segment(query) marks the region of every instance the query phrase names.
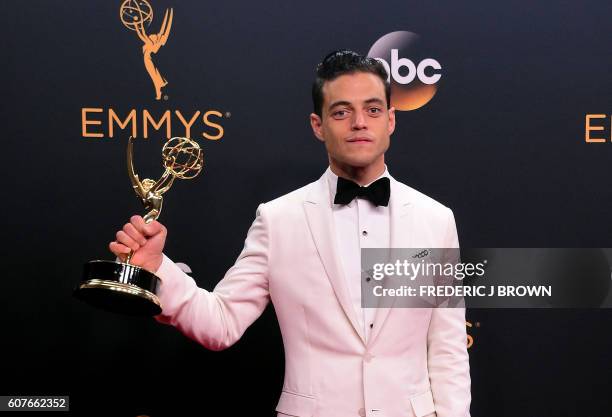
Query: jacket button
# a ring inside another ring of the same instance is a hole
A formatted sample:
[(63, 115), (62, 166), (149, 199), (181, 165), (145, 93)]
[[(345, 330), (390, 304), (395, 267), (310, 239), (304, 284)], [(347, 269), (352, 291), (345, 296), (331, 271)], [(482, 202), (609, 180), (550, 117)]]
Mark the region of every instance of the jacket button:
[(366, 412), (364, 408), (360, 408), (358, 411), (358, 415), (361, 417), (365, 417), (366, 416)]
[(368, 353), (365, 354), (363, 358), (365, 362), (369, 363), (370, 362), (371, 362), (374, 357), (374, 355), (373, 355), (368, 352)]

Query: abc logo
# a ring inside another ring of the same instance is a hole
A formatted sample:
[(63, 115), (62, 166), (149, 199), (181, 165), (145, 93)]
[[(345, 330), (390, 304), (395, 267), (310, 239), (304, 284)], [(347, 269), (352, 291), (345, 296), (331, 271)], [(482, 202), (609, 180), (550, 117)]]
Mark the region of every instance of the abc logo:
[[(430, 58), (423, 59), (417, 65), (407, 58), (398, 58), (399, 53), (397, 49), (391, 49), (391, 64), (387, 63), (383, 58), (375, 58), (382, 63), (389, 75), (387, 80), (390, 81), (389, 76), (393, 77), (394, 81), (400, 84), (410, 84), (416, 77), (424, 84), (428, 84), (429, 85), (437, 83), (441, 77), (441, 73), (434, 73), (431, 75), (427, 75), (426, 71), (429, 67), (435, 70), (439, 70), (442, 68), (437, 60)], [(407, 73), (401, 76), (400, 72), (402, 67), (407, 69)]]
[(406, 31), (397, 31), (386, 34), (375, 42), (370, 49), (368, 56), (376, 59), (382, 63), (388, 75), (388, 79), (391, 84), (391, 105), (398, 110), (415, 110), (427, 104), (437, 92), (438, 84), (442, 77), (442, 66), (438, 60), (432, 58), (432, 53), (423, 43), (417, 34)]

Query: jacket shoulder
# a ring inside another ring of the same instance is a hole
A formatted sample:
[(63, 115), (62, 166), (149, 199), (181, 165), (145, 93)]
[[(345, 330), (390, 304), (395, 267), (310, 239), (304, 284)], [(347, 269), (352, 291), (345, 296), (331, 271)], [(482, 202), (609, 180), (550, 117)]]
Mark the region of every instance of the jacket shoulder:
[(262, 204), (266, 212), (272, 215), (277, 214), (281, 214), (285, 215), (289, 214), (292, 210), (302, 212), (302, 204), (309, 194), (317, 182), (318, 181), (314, 181), (288, 193)]

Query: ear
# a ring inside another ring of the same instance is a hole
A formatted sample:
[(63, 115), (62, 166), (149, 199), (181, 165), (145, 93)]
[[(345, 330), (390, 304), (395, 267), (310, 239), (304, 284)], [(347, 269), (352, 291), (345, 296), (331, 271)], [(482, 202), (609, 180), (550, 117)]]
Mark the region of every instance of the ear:
[(314, 113), (311, 113), (309, 117), (310, 119), (310, 124), (314, 134), (320, 142), (325, 142), (325, 140), (322, 133), (322, 121), (321, 117)]
[(390, 107), (388, 111), (389, 116), (388, 131), (389, 135), (392, 135), (395, 129), (396, 122), (395, 115), (395, 109), (394, 107)]

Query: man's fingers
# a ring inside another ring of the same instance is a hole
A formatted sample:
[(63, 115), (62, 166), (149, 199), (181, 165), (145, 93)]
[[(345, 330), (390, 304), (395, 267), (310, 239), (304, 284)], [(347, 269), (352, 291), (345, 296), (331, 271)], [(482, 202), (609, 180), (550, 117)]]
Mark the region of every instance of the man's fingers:
[(146, 224), (141, 216), (135, 215), (130, 218), (130, 224), (139, 232), (145, 237), (150, 237), (155, 235), (161, 232), (165, 232), (165, 228), (162, 224), (155, 220), (148, 224)]
[(161, 233), (165, 233), (165, 228), (162, 224), (155, 220), (145, 226), (145, 235), (148, 236), (152, 236), (156, 235), (161, 232)]
[(130, 253), (131, 249), (128, 247), (122, 244), (115, 241), (116, 242), (110, 242), (109, 247), (110, 251), (114, 254), (119, 257), (121, 257), (121, 255), (126, 255)]
[(139, 232), (144, 235), (145, 233), (145, 227), (146, 225), (142, 217), (138, 215), (135, 215), (130, 218), (130, 224)]
[(116, 241), (128, 247), (134, 251), (137, 251), (140, 247), (140, 245), (133, 239), (123, 231), (118, 231), (116, 234)]
[(136, 229), (131, 223), (128, 223), (124, 225), (123, 230), (126, 234), (141, 246), (143, 246), (146, 244), (146, 240), (144, 236), (138, 231)]

